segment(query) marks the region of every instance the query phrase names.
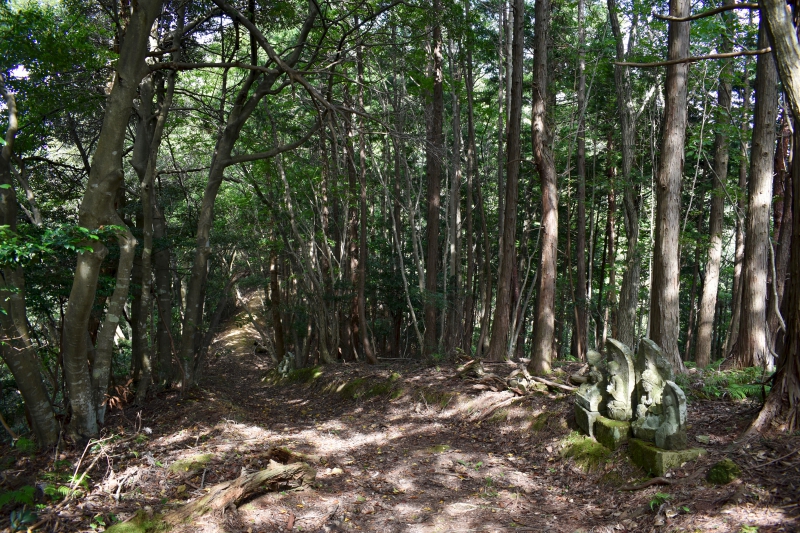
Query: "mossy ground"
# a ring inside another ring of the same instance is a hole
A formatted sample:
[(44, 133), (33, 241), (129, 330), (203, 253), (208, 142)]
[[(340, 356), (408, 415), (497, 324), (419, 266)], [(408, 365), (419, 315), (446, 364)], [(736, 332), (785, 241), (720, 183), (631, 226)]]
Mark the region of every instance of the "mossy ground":
[(161, 515), (158, 514), (148, 518), (143, 511), (139, 511), (135, 517), (128, 521), (119, 523), (112, 526), (105, 531), (108, 533), (161, 533), (169, 531), (171, 528), (169, 524), (162, 519)]
[(726, 458), (713, 465), (706, 476), (707, 481), (714, 484), (720, 485), (729, 483), (741, 476), (741, 469), (733, 460)]
[(561, 456), (565, 458), (571, 458), (578, 467), (587, 472), (595, 469), (599, 466), (607, 461), (611, 454), (610, 450), (601, 444), (592, 439), (577, 432), (572, 432), (562, 440), (562, 447)]

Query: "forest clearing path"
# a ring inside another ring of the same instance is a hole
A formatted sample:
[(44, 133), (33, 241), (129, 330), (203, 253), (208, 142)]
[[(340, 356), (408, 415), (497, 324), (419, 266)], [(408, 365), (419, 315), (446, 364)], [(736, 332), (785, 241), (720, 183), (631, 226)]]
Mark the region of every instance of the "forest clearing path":
[[(571, 396), (548, 392), (533, 393), (485, 418), (490, 406), (509, 400), (511, 393), (487, 390), (458, 378), (453, 365), (388, 364), (371, 367), (356, 363), (323, 368), (320, 375), (306, 373), (299, 376), (305, 383), (265, 378), (273, 365), (267, 356), (254, 353), (256, 331), (239, 317), (217, 336), (201, 388), (172, 408), (171, 430), (153, 439), (151, 448), (164, 450), (163, 465), (197, 454), (212, 453), (202, 481), (199, 469), (187, 483), (211, 485), (267, 466), (258, 464), (258, 455), (277, 445), (321, 457), (315, 487), (297, 492), (267, 492), (241, 505), (233, 512), (208, 515), (180, 531), (278, 532), (283, 531), (456, 532), (481, 531), (650, 531), (664, 521), (667, 528), (739, 532), (743, 525), (758, 526), (760, 531), (793, 530), (787, 517), (799, 509), (779, 507), (787, 487), (765, 483), (763, 470), (745, 470), (743, 482), (721, 487), (710, 486), (702, 479), (709, 465), (718, 459), (745, 419), (742, 415), (751, 405), (720, 402), (691, 403), (690, 420), (706, 419), (700, 430), (710, 437), (708, 456), (673, 473), (676, 485), (664, 487), (653, 486), (633, 493), (617, 491), (620, 485), (645, 479), (643, 472), (630, 464), (622, 449), (599, 459), (597, 467), (586, 471), (579, 467), (581, 447), (571, 429)], [(651, 509), (657, 494), (670, 494)], [(577, 461), (564, 456), (577, 451)]]
[[(294, 373), (295, 381), (275, 377), (271, 360), (253, 349), (258, 335), (241, 314), (230, 321), (214, 340), (201, 384), (184, 397), (177, 390), (160, 393), (142, 409), (133, 407), (113, 413), (105, 431), (121, 441), (109, 454), (109, 467), (94, 469), (91, 490), (80, 500), (65, 505), (43, 531), (97, 531), (98, 516), (108, 524), (112, 514), (123, 521), (138, 512), (166, 514), (206, 494), (210, 486), (267, 468), (266, 451), (278, 446), (321, 457), (310, 465), (318, 472), (313, 486), (298, 491), (282, 490), (261, 493), (221, 512), (212, 512), (172, 530), (181, 533), (246, 533), (355, 531), (397, 533), (538, 531), (556, 533), (593, 532), (712, 531), (736, 533), (743, 531), (798, 531), (800, 454), (785, 455), (798, 447), (800, 437), (755, 441), (739, 452), (725, 453), (733, 437), (743, 428), (754, 405), (740, 402), (691, 402), (689, 406), (690, 440), (707, 435), (709, 455), (672, 473), (672, 484), (622, 493), (622, 485), (640, 483), (648, 477), (628, 460), (624, 447), (612, 453), (592, 445), (572, 430), (572, 396), (550, 391), (533, 392), (507, 405), (514, 395), (461, 379), (452, 364), (340, 364)], [(709, 466), (728, 455), (745, 468), (741, 480), (719, 487), (703, 481)], [(76, 465), (81, 450), (72, 450), (65, 457)], [(498, 375), (507, 375), (507, 367), (486, 365)]]

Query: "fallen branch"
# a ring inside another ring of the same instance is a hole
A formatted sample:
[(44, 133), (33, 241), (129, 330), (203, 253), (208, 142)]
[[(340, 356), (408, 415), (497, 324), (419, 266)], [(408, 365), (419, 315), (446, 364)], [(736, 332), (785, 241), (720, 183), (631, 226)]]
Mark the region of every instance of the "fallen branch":
[(567, 392), (574, 392), (578, 388), (573, 386), (562, 384), (548, 380), (544, 378), (536, 376), (531, 376), (530, 379), (531, 379), (544, 384), (550, 387), (558, 388)]
[(310, 484), (315, 478), (317, 472), (305, 463), (296, 463), (285, 465), (274, 463), (268, 469), (242, 476), (234, 480), (221, 483), (210, 488), (208, 494), (197, 500), (189, 503), (183, 507), (168, 514), (164, 519), (168, 523), (176, 525), (185, 522), (202, 515), (209, 511), (218, 511), (238, 502), (258, 491), (263, 489), (265, 485), (281, 483), (295, 483), (299, 486)]
[(634, 485), (626, 485), (622, 486), (617, 490), (622, 491), (635, 491), (639, 490), (655, 485), (673, 485), (675, 481), (667, 478), (661, 477), (657, 477), (649, 480), (640, 484)]

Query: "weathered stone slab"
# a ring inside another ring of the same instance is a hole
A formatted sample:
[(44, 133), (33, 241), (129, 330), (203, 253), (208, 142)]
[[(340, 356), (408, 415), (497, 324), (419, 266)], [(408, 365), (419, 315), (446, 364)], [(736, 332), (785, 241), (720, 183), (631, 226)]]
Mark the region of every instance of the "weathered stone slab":
[(680, 387), (672, 381), (667, 381), (662, 396), (662, 411), (661, 424), (655, 434), (654, 441), (658, 447), (671, 450), (680, 450), (687, 448), (688, 442), (685, 425), (687, 416), (686, 398), (684, 393)]
[(613, 420), (602, 416), (598, 416), (595, 421), (593, 426), (595, 439), (606, 447), (612, 450), (616, 450), (619, 446), (628, 441), (631, 433), (630, 422)]
[(594, 424), (597, 418), (602, 415), (596, 411), (589, 411), (577, 403), (574, 403), (574, 409), (576, 422), (579, 428), (587, 435), (594, 438)]
[(633, 463), (639, 466), (649, 473), (658, 476), (663, 476), (669, 469), (682, 467), (681, 466), (686, 463), (694, 460), (708, 452), (704, 449), (700, 448), (694, 448), (682, 450), (665, 450), (657, 447), (651, 443), (636, 439), (630, 439), (628, 448), (629, 454)]

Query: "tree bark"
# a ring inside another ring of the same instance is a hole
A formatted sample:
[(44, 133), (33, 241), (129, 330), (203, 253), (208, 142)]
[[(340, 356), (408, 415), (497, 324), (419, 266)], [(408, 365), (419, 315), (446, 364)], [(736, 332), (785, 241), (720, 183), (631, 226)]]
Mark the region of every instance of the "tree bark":
[[(628, 66), (614, 65), (614, 72), (618, 114), (620, 121), (622, 161), (622, 178), (624, 183), (623, 200), (623, 219), (627, 241), (625, 270), (621, 283), (617, 324), (618, 330), (616, 338), (628, 346), (634, 346), (636, 342), (636, 315), (640, 285), (641, 257), (638, 247), (639, 233), (639, 220), (642, 202), (641, 185), (634, 180), (631, 174), (635, 157), (636, 132), (635, 127), (635, 112)], [(617, 62), (625, 62), (628, 56), (626, 52), (617, 14), (616, 0), (607, 0), (612, 31), (615, 41)], [(628, 52), (632, 49), (635, 39), (636, 16), (628, 38)]]
[(522, 92), (523, 38), (524, 0), (515, 0), (513, 7), (514, 18), (513, 35), (513, 59), (512, 70), (509, 74), (512, 79), (510, 108), (511, 112), (507, 130), (506, 194), (503, 230), (495, 310), (489, 350), (486, 356), (489, 361), (500, 361), (511, 354), (507, 354), (510, 315), (512, 307), (511, 296), (512, 274), (516, 261), (516, 239), (518, 187), (521, 159), (520, 130), (521, 126)]
[[(710, 363), (714, 319), (715, 315), (722, 247), (722, 230), (724, 211), (725, 182), (727, 178), (729, 157), (728, 148), (728, 131), (731, 102), (731, 72), (732, 64), (730, 59), (722, 62), (717, 89), (717, 105), (715, 109), (715, 127), (713, 181), (709, 226), (709, 247), (704, 273), (703, 289), (699, 308), (695, 360), (697, 367), (703, 368)], [(720, 52), (729, 52), (732, 48), (730, 40), (727, 36), (727, 32), (722, 32)], [(726, 26), (731, 26), (731, 17), (725, 16)], [(725, 0), (724, 5), (732, 5), (733, 0)]]
[[(753, 430), (766, 430), (774, 418), (782, 414), (786, 416), (788, 431), (795, 430), (800, 424), (800, 244), (800, 202), (793, 202), (793, 231), (789, 283), (786, 296), (788, 300), (787, 311), (787, 332), (784, 346), (773, 382), (773, 386), (761, 412), (751, 426)], [(778, 0), (762, 0), (762, 16), (766, 23), (781, 79), (789, 100), (796, 123), (800, 117), (800, 50), (791, 16), (784, 3)], [(793, 198), (800, 198), (800, 179), (793, 179)]]
[[(359, 257), (358, 266), (358, 314), (360, 342), (364, 357), (369, 364), (376, 364), (377, 360), (373, 350), (367, 326), (366, 305), (366, 284), (368, 251), (367, 244), (368, 217), (367, 206), (366, 158), (365, 137), (362, 117), (359, 121), (359, 160), (360, 164), (359, 173), (360, 195), (359, 203), (360, 211)], [(359, 108), (364, 112), (364, 77), (363, 50), (359, 46), (357, 54), (359, 90), (358, 94)]]
[[(105, 225), (126, 226), (116, 211), (115, 200), (123, 179), (122, 160), (124, 140), (133, 102), (139, 82), (147, 71), (145, 60), (151, 27), (161, 8), (161, 0), (142, 0), (133, 5), (116, 66), (115, 78), (106, 105), (104, 119), (93, 158), (89, 179), (79, 211), (79, 222), (82, 227), (93, 230)], [(93, 240), (92, 251), (79, 254), (75, 275), (64, 319), (64, 338), (63, 351), (64, 367), (72, 414), (68, 430), (73, 437), (82, 442), (97, 434), (98, 430), (91, 376), (86, 361), (86, 330), (94, 301), (101, 264), (107, 253), (106, 246)]]
[[(29, 335), (25, 297), (25, 281), (22, 267), (7, 267), (0, 269), (0, 354), (11, 372), (30, 416), (31, 427), (40, 448), (47, 448), (57, 443), (59, 431), (58, 424), (40, 373), (36, 348)], [(4, 99), (9, 118), (4, 144), (0, 150), (0, 187), (0, 220), (0, 226), (8, 226), (9, 231), (16, 232), (18, 208), (15, 189), (13, 185), (11, 162), (18, 124), (16, 101), (13, 93), (6, 88), (4, 76), (0, 72), (0, 97)]]
[(548, 37), (550, 26), (550, 0), (536, 0), (535, 5), (533, 96), (532, 103), (532, 141), (534, 158), (540, 179), (542, 194), (542, 243), (539, 274), (539, 286), (533, 338), (530, 371), (535, 374), (545, 374), (550, 372), (554, 339), (556, 270), (558, 232), (558, 197), (555, 167), (550, 140), (549, 127), (547, 123), (548, 49)]
[[(745, 232), (745, 251), (741, 283), (742, 306), (738, 336), (733, 363), (738, 368), (759, 365), (771, 365), (772, 359), (768, 344), (766, 321), (767, 280), (770, 210), (772, 199), (772, 177), (774, 161), (775, 131), (778, 103), (778, 74), (772, 54), (762, 54), (757, 61), (754, 119), (748, 190), (749, 201)], [(767, 46), (769, 40), (762, 20), (759, 33), (759, 46)]]
[(575, 356), (581, 361), (586, 361), (587, 341), (586, 251), (586, 207), (585, 203), (586, 169), (585, 140), (586, 85), (585, 66), (585, 0), (578, 0), (578, 79), (577, 102), (578, 108), (577, 155), (576, 167), (577, 177), (577, 228), (576, 243), (577, 285), (574, 296), (575, 316), (574, 332), (575, 340)]
[(744, 89), (742, 109), (740, 159), (738, 179), (738, 187), (735, 234), (735, 252), (730, 325), (727, 329), (724, 350), (726, 356), (732, 352), (738, 338), (738, 334), (741, 311), (741, 274), (744, 257), (744, 221), (747, 203), (746, 197), (747, 179), (747, 163), (749, 152), (749, 144), (748, 140), (750, 100), (751, 92), (749, 79), (747, 77), (749, 58), (746, 58), (744, 72), (746, 77), (743, 81)]
[[(473, 185), (476, 174), (476, 145), (474, 121), (473, 93), (474, 89), (472, 47), (471, 32), (467, 38), (466, 62), (467, 122), (466, 176), (466, 241), (467, 256), (465, 289), (466, 289), (464, 333), (462, 347), (465, 354), (472, 356), (472, 346), (475, 318), (475, 299), (473, 295), (473, 289), (475, 270), (475, 244), (473, 206)], [(466, 20), (470, 19), (470, 1), (465, 0)]]
[[(656, 225), (653, 261), (653, 279), (649, 321), (650, 339), (659, 345), (677, 373), (685, 372), (678, 348), (679, 320), (679, 283), (680, 191), (684, 162), (685, 133), (687, 121), (687, 89), (688, 63), (667, 65), (664, 119), (661, 147), (661, 158), (656, 179)], [(689, 22), (669, 22), (668, 60), (684, 58), (689, 56)], [(670, 0), (670, 17), (687, 17), (690, 12), (690, 2), (686, 0)]]
[[(438, 271), (437, 273), (439, 250), (439, 233), (440, 223), (439, 219), (441, 184), (442, 160), (444, 143), (443, 136), (443, 79), (442, 56), (442, 32), (441, 21), (437, 19), (433, 22), (433, 31), (432, 40), (433, 82), (426, 148), (427, 216), (427, 237), (425, 291), (425, 332), (423, 352), (426, 357), (438, 351), (437, 334), (437, 309), (436, 296)], [(441, 15), (441, 0), (434, 0), (432, 12), (437, 18)]]

